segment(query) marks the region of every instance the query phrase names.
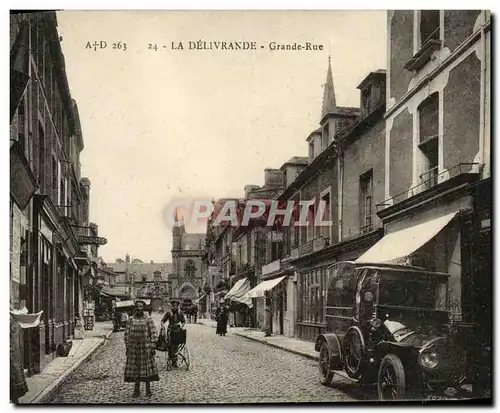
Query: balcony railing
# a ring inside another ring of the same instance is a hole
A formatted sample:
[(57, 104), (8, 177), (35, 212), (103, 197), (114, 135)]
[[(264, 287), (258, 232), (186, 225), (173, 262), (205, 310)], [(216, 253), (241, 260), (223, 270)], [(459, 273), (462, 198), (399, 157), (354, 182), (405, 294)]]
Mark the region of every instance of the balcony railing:
[(319, 251), (326, 247), (330, 245), (330, 238), (328, 237), (319, 236), (314, 239), (303, 244), (298, 247), (291, 250), (290, 256), (293, 260), (303, 256)]
[(366, 225), (361, 227), (360, 229), (360, 233), (363, 234), (373, 231), (373, 224), (371, 222)]
[(481, 165), (478, 163), (460, 163), (440, 173), (434, 168), (419, 177), (422, 179), (426, 179), (408, 190), (398, 194), (376, 205), (377, 211), (378, 212), (390, 206), (394, 205), (429, 189), (443, 182), (461, 175), (474, 173), (481, 174)]
[(426, 190), (429, 189), (434, 186), (437, 185), (438, 181), (438, 168), (437, 166), (435, 167), (430, 169), (426, 172), (420, 175), (420, 181), (422, 184), (422, 190)]

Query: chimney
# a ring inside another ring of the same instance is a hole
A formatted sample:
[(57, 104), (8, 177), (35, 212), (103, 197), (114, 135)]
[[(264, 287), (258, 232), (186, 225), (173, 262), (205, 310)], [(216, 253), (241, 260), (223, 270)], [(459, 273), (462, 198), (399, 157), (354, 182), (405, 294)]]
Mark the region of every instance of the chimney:
[(256, 185), (247, 185), (244, 187), (245, 197), (247, 200), (251, 191), (256, 190), (260, 189), (260, 187)]
[(80, 186), (85, 195), (85, 196), (88, 200), (89, 196), (91, 183), (89, 179), (85, 177), (80, 180)]
[(281, 186), (283, 178), (282, 171), (279, 169), (266, 168), (264, 171), (265, 175), (265, 185), (268, 186)]

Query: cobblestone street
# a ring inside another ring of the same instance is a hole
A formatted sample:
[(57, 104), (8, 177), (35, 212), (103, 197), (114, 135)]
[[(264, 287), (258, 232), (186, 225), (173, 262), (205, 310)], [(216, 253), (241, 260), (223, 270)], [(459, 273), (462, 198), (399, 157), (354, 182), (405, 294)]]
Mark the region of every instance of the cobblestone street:
[[(160, 373), (160, 381), (152, 384), (153, 397), (149, 399), (144, 395), (144, 387), (140, 399), (132, 399), (133, 384), (124, 383), (123, 378), (125, 359), (125, 349), (123, 339), (123, 332), (113, 334), (109, 342), (72, 375), (53, 398), (51, 403), (232, 403), (330, 402), (352, 400), (357, 396), (348, 395), (349, 384), (338, 384), (331, 387), (326, 387), (320, 384), (317, 371), (317, 363), (306, 358), (231, 334), (231, 329), (226, 337), (221, 337), (215, 334), (215, 329), (207, 326), (190, 324), (188, 328), (188, 346), (191, 356), (191, 365), (188, 372), (183, 365), (179, 370), (166, 371), (165, 353), (157, 353), (157, 360)], [(155, 321), (159, 324), (160, 315), (155, 314)]]

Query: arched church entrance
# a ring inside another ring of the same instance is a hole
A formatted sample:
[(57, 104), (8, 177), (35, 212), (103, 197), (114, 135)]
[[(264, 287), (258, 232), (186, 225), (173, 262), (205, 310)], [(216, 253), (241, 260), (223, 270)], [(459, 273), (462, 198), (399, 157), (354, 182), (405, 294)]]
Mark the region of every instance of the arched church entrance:
[(195, 299), (196, 295), (195, 291), (193, 287), (189, 285), (185, 286), (184, 286), (180, 291), (179, 295), (181, 299)]

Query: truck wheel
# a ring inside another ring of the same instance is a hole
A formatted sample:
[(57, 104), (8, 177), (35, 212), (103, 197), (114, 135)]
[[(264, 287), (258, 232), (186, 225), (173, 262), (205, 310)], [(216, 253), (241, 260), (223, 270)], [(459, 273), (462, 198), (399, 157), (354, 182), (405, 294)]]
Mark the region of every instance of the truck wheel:
[(334, 374), (330, 367), (330, 351), (328, 346), (326, 342), (323, 342), (320, 349), (319, 358), (319, 370), (321, 383), (324, 385), (330, 385), (333, 379)]
[(377, 387), (379, 400), (399, 400), (404, 399), (406, 391), (405, 372), (401, 361), (399, 357), (393, 354), (387, 354), (381, 362), (378, 374)]

